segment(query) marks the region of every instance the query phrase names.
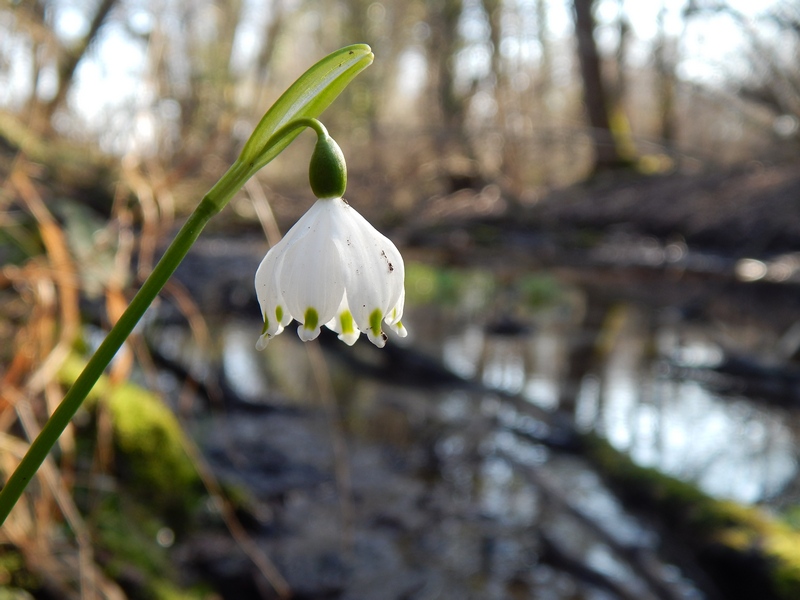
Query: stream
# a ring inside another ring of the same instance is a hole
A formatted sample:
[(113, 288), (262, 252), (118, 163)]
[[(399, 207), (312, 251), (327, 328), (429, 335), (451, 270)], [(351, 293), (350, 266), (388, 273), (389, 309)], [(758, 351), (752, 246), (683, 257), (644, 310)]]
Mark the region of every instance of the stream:
[[(662, 598), (710, 598), (690, 568), (663, 545), (663, 533), (640, 516), (627, 512), (595, 472), (559, 435), (559, 422), (566, 417), (578, 430), (598, 433), (638, 463), (692, 483), (710, 495), (779, 511), (800, 502), (797, 478), (799, 447), (793, 391), (794, 371), (788, 358), (787, 323), (792, 311), (770, 288), (757, 293), (751, 284), (678, 277), (671, 273), (531, 267), (513, 260), (482, 267), (435, 267), (411, 256), (407, 268), (406, 339), (391, 337), (386, 351), (373, 348), (364, 337), (351, 349), (326, 334), (312, 349), (298, 341), (292, 325), (261, 354), (253, 347), (262, 327), (247, 292), (225, 288), (227, 306), (238, 303), (241, 309), (208, 315), (212, 343), (201, 345), (175, 314), (148, 328), (149, 343), (167, 363), (178, 363), (199, 382), (213, 380), (217, 392), (204, 398), (186, 391), (180, 376), (163, 368), (160, 384), (221, 481), (246, 488), (256, 501), (251, 533), (290, 584), (295, 598), (388, 599), (525, 598), (549, 599)], [(271, 597), (244, 553), (220, 531), (207, 531), (179, 543), (180, 560), (195, 576), (210, 579), (226, 599)], [(732, 357), (747, 357), (766, 373), (788, 373), (785, 388), (774, 390), (726, 368)]]

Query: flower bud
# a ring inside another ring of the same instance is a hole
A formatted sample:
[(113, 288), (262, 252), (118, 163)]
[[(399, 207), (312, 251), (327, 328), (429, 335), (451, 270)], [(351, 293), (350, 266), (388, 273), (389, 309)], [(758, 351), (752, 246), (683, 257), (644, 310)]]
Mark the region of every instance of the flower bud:
[(309, 179), (312, 190), (317, 198), (341, 198), (344, 194), (347, 182), (347, 173), (345, 159), (340, 146), (326, 133), (319, 135), (309, 164)]

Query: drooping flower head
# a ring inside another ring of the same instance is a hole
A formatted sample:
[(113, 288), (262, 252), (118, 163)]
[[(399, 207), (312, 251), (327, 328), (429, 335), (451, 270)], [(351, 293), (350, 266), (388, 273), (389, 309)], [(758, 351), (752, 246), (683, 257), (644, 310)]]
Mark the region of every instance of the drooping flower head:
[[(343, 157), (337, 144), (324, 132), (319, 138), (311, 163), (310, 176), (313, 190), (319, 199), (266, 255), (256, 272), (255, 281), (257, 295), (264, 320), (264, 327), (256, 348), (262, 349), (294, 319), (299, 322), (298, 334), (304, 342), (316, 338), (322, 325), (338, 333), (341, 340), (352, 346), (363, 331), (376, 346), (384, 347), (386, 338), (381, 326), (384, 322), (403, 338), (407, 333), (401, 321), (404, 303), (404, 262), (395, 245), (378, 231), (342, 198), (346, 182)], [(337, 163), (341, 163), (340, 174), (336, 175)]]

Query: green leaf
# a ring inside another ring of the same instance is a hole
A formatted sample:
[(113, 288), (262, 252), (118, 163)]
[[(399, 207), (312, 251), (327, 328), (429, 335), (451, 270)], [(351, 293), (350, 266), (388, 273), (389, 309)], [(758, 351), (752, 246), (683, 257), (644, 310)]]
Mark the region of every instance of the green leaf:
[(272, 135), (282, 126), (297, 118), (316, 118), (323, 112), (352, 80), (359, 73), (372, 63), (374, 56), (369, 46), (365, 44), (358, 44), (345, 47), (325, 57), (309, 69), (289, 87), (267, 112), (261, 120), (243, 149), (239, 161), (253, 166), (248, 172), (254, 173), (273, 159), (301, 133), (302, 128), (283, 137), (270, 147), (266, 146)]

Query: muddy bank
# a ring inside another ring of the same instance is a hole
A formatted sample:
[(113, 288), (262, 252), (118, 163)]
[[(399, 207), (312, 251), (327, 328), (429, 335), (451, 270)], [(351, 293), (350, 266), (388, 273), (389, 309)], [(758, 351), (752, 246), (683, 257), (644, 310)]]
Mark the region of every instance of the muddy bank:
[(800, 170), (797, 165), (766, 166), (756, 162), (721, 172), (689, 174), (681, 173), (647, 177), (642, 176), (602, 179), (552, 192), (520, 215), (526, 225), (547, 230), (580, 229), (602, 230), (621, 229), (655, 236), (664, 239), (680, 237), (688, 244), (700, 248), (728, 253), (734, 256), (761, 255), (800, 250)]
[(503, 195), (495, 185), (479, 190), (463, 190), (445, 198), (433, 198), (424, 219), (415, 219), (399, 231), (410, 247), (442, 248), (454, 262), (475, 247), (520, 245), (546, 263), (582, 259), (603, 244), (611, 244), (613, 259), (648, 265), (674, 259), (701, 258), (689, 267), (709, 272), (731, 270), (738, 258), (751, 257), (766, 259), (800, 250), (800, 169), (795, 165), (771, 166), (749, 164), (725, 171), (647, 176), (626, 172), (548, 192), (535, 201), (520, 203)]

